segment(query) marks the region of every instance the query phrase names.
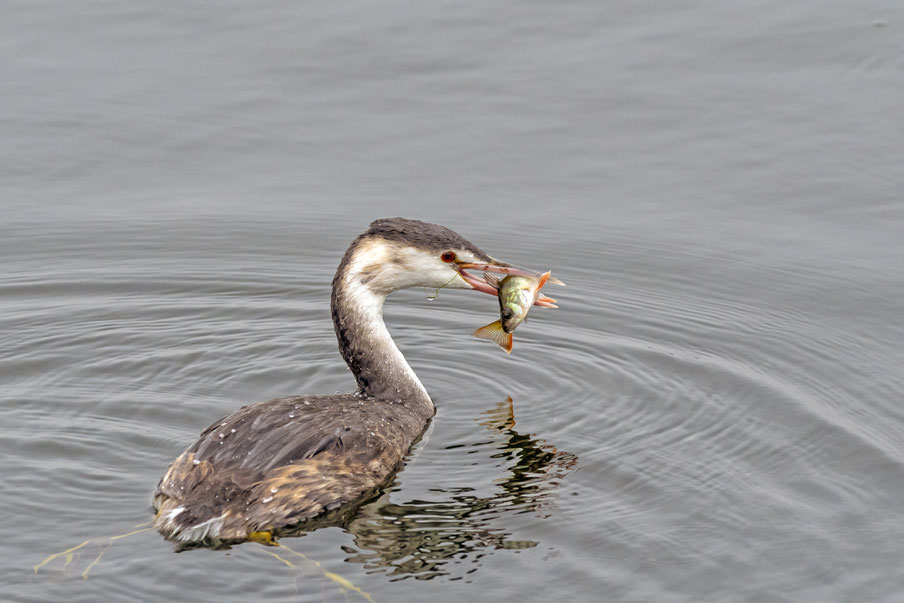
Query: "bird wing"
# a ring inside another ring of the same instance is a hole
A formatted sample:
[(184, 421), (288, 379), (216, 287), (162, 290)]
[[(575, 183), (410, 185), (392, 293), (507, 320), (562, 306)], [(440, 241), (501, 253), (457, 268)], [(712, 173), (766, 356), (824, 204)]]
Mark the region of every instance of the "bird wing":
[[(250, 531), (266, 530), (297, 524), (352, 501), (379, 486), (398, 469), (413, 440), (410, 434), (422, 432), (422, 426), (411, 425), (412, 413), (404, 409), (404, 404), (345, 396), (280, 398), (247, 406), (206, 428), (197, 442), (174, 461), (158, 485), (154, 501), (158, 509), (182, 509), (172, 519), (173, 533), (216, 519), (223, 519), (218, 537), (245, 538)], [(229, 526), (234, 524), (236, 533), (232, 536)]]

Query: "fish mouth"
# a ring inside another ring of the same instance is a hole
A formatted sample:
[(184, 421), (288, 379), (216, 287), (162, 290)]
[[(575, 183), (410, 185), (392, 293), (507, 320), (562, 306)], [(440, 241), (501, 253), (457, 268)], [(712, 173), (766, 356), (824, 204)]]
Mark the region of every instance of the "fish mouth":
[[(493, 259), (488, 262), (472, 262), (468, 263), (462, 262), (457, 265), (458, 272), (462, 279), (467, 283), (475, 290), (496, 296), (499, 292), (496, 288), (488, 284), (485, 280), (467, 272), (467, 270), (472, 270), (482, 272), (499, 273), (507, 275), (514, 275), (537, 279), (541, 277), (542, 273), (517, 266)], [(560, 280), (550, 276), (548, 282), (564, 285)]]

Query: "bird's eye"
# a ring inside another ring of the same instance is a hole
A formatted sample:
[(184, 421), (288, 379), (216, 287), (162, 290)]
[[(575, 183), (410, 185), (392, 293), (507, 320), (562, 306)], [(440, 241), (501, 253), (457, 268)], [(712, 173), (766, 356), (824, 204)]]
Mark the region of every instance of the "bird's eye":
[(453, 262), (456, 258), (456, 254), (452, 251), (445, 251), (441, 256), (441, 260), (444, 262), (449, 263)]

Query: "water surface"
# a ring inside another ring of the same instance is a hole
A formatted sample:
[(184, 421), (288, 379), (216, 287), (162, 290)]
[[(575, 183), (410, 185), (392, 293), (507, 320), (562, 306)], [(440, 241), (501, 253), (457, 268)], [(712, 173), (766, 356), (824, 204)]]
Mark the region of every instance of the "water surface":
[[(608, 3), (449, 3), (268, 7), (238, 3), (162, 8), (109, 2), (8, 2), (0, 29), (0, 335), (0, 461), (2, 465), (0, 578), (11, 600), (360, 600), (362, 595), (328, 576), (333, 573), (376, 600), (895, 601), (904, 589), (904, 411), (902, 407), (904, 248), (903, 10), (893, 1), (867, 3)], [(492, 298), (462, 291), (404, 291), (389, 298), (386, 322), (439, 407), (435, 421), (395, 480), (348, 523), (283, 541), (307, 560), (280, 550), (293, 569), (259, 545), (180, 552), (152, 531), (106, 541), (150, 519), (149, 497), (163, 470), (209, 423), (249, 402), (285, 395), (349, 391), (354, 383), (337, 352), (328, 310), (330, 278), (347, 244), (373, 219), (395, 214), (443, 223), (498, 258), (555, 272), (569, 287), (554, 290), (560, 310), (536, 310), (516, 334), (512, 357), (468, 334), (495, 316)], [(38, 568), (43, 559), (88, 540), (93, 541)]]

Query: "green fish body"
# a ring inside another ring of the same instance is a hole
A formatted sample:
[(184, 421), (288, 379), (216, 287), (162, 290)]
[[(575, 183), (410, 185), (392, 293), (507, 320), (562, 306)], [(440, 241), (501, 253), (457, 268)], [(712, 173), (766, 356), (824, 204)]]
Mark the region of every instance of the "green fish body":
[(473, 335), (478, 338), (485, 339), (495, 342), (508, 353), (512, 353), (513, 341), (512, 332), (524, 321), (531, 307), (536, 303), (540, 290), (546, 282), (550, 273), (548, 272), (537, 278), (509, 275), (500, 281), (491, 275), (485, 275), (486, 281), (497, 288), (500, 310), (500, 319), (474, 331)]

